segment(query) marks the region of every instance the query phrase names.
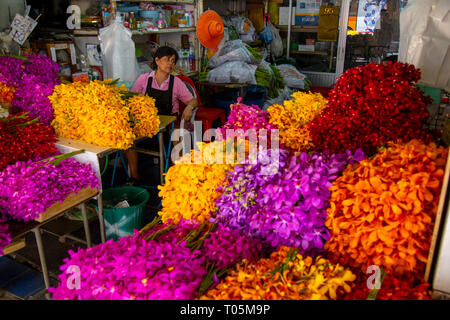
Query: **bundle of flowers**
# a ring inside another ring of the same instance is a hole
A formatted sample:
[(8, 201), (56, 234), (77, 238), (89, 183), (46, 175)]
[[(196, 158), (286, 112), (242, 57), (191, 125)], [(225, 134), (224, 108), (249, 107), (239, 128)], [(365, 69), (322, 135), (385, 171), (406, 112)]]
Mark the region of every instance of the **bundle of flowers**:
[(346, 300), (431, 300), (430, 291), (430, 285), (422, 280), (420, 281), (414, 279), (407, 276), (401, 277), (396, 277), (387, 273), (384, 278), (381, 274), (380, 281), (380, 286), (377, 290), (375, 286), (376, 278), (369, 280), (374, 287), (371, 289), (368, 288), (368, 279), (365, 278), (369, 275), (361, 273), (357, 275), (357, 279), (353, 284), (351, 293), (350, 293), (343, 298)]
[[(231, 110), (226, 124), (222, 128), (218, 128), (217, 131), (218, 138), (227, 139), (227, 134), (236, 137), (244, 139), (249, 139), (253, 133), (254, 135), (254, 142), (258, 138), (259, 143), (270, 148), (270, 142), (271, 130), (276, 129), (276, 127), (269, 123), (269, 115), (267, 111), (261, 110), (257, 105), (248, 106), (242, 103), (242, 98), (239, 96), (237, 103), (230, 106)], [(260, 130), (266, 130), (266, 133), (265, 133)]]
[(131, 97), (128, 101), (128, 105), (130, 109), (130, 116), (132, 124), (133, 131), (136, 137), (151, 137), (157, 134), (159, 131), (160, 120), (157, 114), (159, 112), (155, 106), (155, 99), (148, 96), (143, 96), (137, 95)]
[(0, 118), (0, 150), (3, 150), (0, 154), (0, 171), (9, 164), (12, 164), (20, 160), (24, 161), (38, 157), (45, 157), (54, 154), (57, 150), (54, 144), (57, 140), (52, 127), (37, 122), (37, 119), (33, 119), (25, 113), (8, 116), (7, 118)]
[(63, 202), (68, 195), (88, 187), (95, 189), (99, 189), (99, 181), (89, 164), (82, 164), (69, 157), (79, 153), (78, 151), (73, 153), (66, 154), (39, 161), (35, 161), (29, 160), (25, 162), (19, 161), (14, 164), (9, 165), (0, 172), (0, 209), (6, 213), (13, 219), (27, 221), (35, 219), (49, 207), (58, 202)]
[(281, 246), (278, 251), (271, 254), (270, 258), (264, 258), (254, 263), (244, 261), (228, 272), (226, 278), (199, 299), (204, 300), (315, 300), (338, 299), (351, 291), (351, 282), (357, 278), (352, 272), (339, 265), (334, 265), (319, 256), (315, 259), (298, 254), (295, 249)]
[(0, 83), (0, 104), (6, 103), (11, 104), (15, 96), (15, 88), (7, 85), (1, 82)]
[(0, 256), (3, 255), (3, 251), (5, 247), (11, 243), (11, 235), (9, 231), (8, 230), (8, 226), (6, 223), (8, 219), (7, 220), (6, 214), (3, 214), (0, 210)]
[(414, 83), (420, 79), (420, 72), (411, 65), (400, 63), (376, 64), (371, 64), (350, 69), (346, 71), (338, 80), (334, 88), (330, 91), (328, 105), (322, 112), (321, 116), (314, 119), (308, 126), (316, 151), (327, 150), (334, 153), (361, 148), (369, 157), (377, 152), (377, 148), (390, 141), (401, 139), (406, 142), (412, 139), (421, 139), (428, 142), (429, 136), (424, 130), (423, 126), (429, 116), (426, 106), (430, 101)]
[[(125, 237), (116, 242), (112, 240), (88, 249), (80, 249), (76, 252), (69, 251), (70, 257), (64, 260), (65, 264), (59, 268), (62, 272), (59, 276), (60, 282), (56, 288), (49, 288), (54, 300), (178, 300), (188, 300), (196, 297), (206, 271), (204, 266), (205, 258), (200, 255), (199, 251), (193, 252), (182, 243), (178, 243), (177, 239), (167, 242), (148, 241), (136, 234), (131, 237)], [(79, 276), (78, 287), (76, 281), (75, 274)]]
[(100, 146), (121, 149), (127, 149), (131, 147), (135, 138), (142, 136), (151, 137), (158, 133), (160, 121), (157, 112), (154, 99), (147, 96), (144, 97), (127, 91), (125, 87), (116, 86), (117, 81), (108, 80), (104, 82), (94, 81), (87, 83), (78, 82), (56, 86), (53, 95), (49, 97), (53, 104), (55, 115), (52, 125), (58, 135), (66, 138), (85, 142)]
[[(162, 209), (158, 214), (162, 217), (162, 221), (166, 223), (170, 221), (175, 224), (179, 223), (181, 218), (201, 223), (208, 221), (215, 207), (215, 201), (221, 195), (217, 188), (224, 183), (228, 170), (232, 170), (233, 166), (225, 163), (226, 151), (223, 147), (226, 141), (216, 141), (207, 145), (200, 145), (200, 151), (194, 150), (184, 156), (173, 166), (169, 169), (165, 177), (165, 184), (162, 186), (158, 186), (159, 195), (162, 199)], [(214, 160), (220, 160), (218, 163)]]
[(327, 100), (319, 93), (311, 93), (297, 92), (292, 95), (293, 99), (291, 100), (284, 101), (284, 105), (273, 105), (268, 108), (270, 123), (279, 129), (280, 142), (286, 149), (296, 151), (308, 151), (313, 147), (309, 129), (307, 128), (307, 124), (320, 115), (321, 112), (327, 104)]
[(54, 93), (50, 97), (55, 113), (55, 118), (52, 122), (52, 125), (59, 136), (100, 146), (121, 149), (127, 149), (132, 146), (133, 141), (136, 137), (132, 130), (129, 121), (129, 114), (130, 110), (121, 96), (119, 89), (114, 85), (98, 81), (94, 81), (89, 83), (77, 82), (70, 84), (62, 84), (55, 87)]
[(326, 152), (322, 154), (315, 153), (311, 155), (304, 153), (298, 156), (288, 156), (288, 152), (284, 150), (260, 150), (256, 164), (252, 164), (252, 159), (248, 158), (248, 163), (243, 166), (237, 166), (234, 171), (228, 176), (227, 181), (221, 188), (222, 196), (216, 201), (217, 211), (217, 220), (227, 224), (231, 227), (240, 229), (254, 237), (258, 237), (266, 241), (273, 247), (284, 245), (298, 248), (301, 254), (317, 255), (322, 252), (324, 242), (329, 239), (329, 232), (325, 226), (326, 210), (329, 204), (328, 200), (330, 195), (329, 187), (347, 165), (361, 160), (364, 156), (361, 152), (330, 155)]
[(371, 265), (383, 266), (393, 275), (407, 274), (411, 277), (421, 278), (427, 262), (435, 218), (437, 210), (448, 150), (443, 148), (439, 148), (433, 143), (427, 145), (417, 139), (405, 144), (391, 143), (372, 159), (363, 160), (356, 168), (348, 167), (330, 190), (332, 191), (326, 226), (331, 230), (331, 237), (325, 246), (330, 260), (364, 270)]
[(28, 55), (22, 58), (4, 57), (0, 57), (0, 82), (10, 87), (14, 87), (15, 94), (13, 100), (11, 101), (13, 106), (18, 108), (23, 111), (28, 111), (33, 118), (39, 118), (39, 121), (45, 124), (50, 124), (53, 118), (53, 111), (51, 103), (48, 98), (52, 93), (54, 88), (59, 82), (57, 74), (59, 66), (48, 57), (40, 55)]

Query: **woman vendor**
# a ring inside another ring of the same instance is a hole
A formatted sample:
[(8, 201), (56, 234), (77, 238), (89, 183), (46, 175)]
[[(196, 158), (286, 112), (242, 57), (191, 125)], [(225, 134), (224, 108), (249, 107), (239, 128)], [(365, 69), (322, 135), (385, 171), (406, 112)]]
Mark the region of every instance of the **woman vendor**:
[[(154, 59), (152, 67), (153, 71), (142, 75), (136, 80), (131, 90), (154, 98), (159, 115), (173, 115), (179, 117), (179, 102), (183, 102), (186, 106), (180, 118), (187, 122), (191, 120), (193, 110), (198, 106), (198, 103), (187, 88), (183, 81), (171, 74), (178, 60), (178, 55), (176, 50), (167, 46), (163, 46), (158, 48), (154, 55)], [(139, 184), (140, 180), (138, 169), (138, 153), (129, 149), (126, 154), (131, 173), (131, 177), (132, 183)]]

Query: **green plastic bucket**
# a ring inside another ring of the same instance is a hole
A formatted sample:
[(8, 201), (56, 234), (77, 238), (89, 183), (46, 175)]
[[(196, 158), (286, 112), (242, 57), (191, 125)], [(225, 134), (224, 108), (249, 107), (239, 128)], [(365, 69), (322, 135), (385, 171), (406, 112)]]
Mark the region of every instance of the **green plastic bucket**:
[[(132, 235), (135, 229), (139, 230), (143, 227), (145, 206), (148, 201), (150, 196), (147, 190), (142, 188), (130, 186), (126, 186), (124, 187), (111, 188), (103, 191), (103, 201), (106, 239), (108, 240), (112, 239), (115, 241), (122, 237)], [(115, 208), (113, 207), (124, 200), (128, 201), (130, 207), (124, 208)]]

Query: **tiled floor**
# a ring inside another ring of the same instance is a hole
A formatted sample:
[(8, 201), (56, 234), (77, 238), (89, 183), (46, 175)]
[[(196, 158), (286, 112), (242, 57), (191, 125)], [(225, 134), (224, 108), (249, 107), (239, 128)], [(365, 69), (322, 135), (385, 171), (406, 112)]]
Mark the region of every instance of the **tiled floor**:
[[(33, 233), (26, 234), (26, 247), (11, 254), (0, 258), (0, 300), (35, 300), (46, 299), (45, 294), (45, 288), (38, 251)], [(59, 267), (64, 263), (63, 260), (68, 257), (68, 250), (74, 250), (79, 247), (86, 248), (85, 244), (73, 239), (74, 237), (84, 242), (85, 238), (83, 223), (79, 221), (73, 221), (63, 217), (44, 225), (42, 236), (50, 279), (51, 285), (53, 287), (57, 286), (58, 282), (57, 278), (60, 273)], [(151, 221), (156, 216), (156, 209), (154, 208), (159, 202), (156, 195), (156, 191), (149, 190), (151, 196), (151, 200), (148, 205), (145, 216), (145, 224)], [(93, 243), (98, 244), (101, 242), (100, 237), (100, 232), (98, 219), (94, 217), (90, 222), (90, 229)]]

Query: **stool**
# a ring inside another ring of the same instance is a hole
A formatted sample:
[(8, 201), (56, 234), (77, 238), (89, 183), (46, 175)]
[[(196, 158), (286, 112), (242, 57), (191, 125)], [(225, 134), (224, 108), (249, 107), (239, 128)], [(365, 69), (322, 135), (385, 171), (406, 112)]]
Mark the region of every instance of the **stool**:
[(203, 129), (203, 133), (208, 130), (212, 128), (212, 124), (214, 120), (219, 120), (219, 118), (221, 122), (221, 126), (224, 126), (226, 122), (225, 111), (226, 110), (216, 108), (200, 107), (199, 107), (196, 113), (196, 120), (198, 120), (202, 121)]

